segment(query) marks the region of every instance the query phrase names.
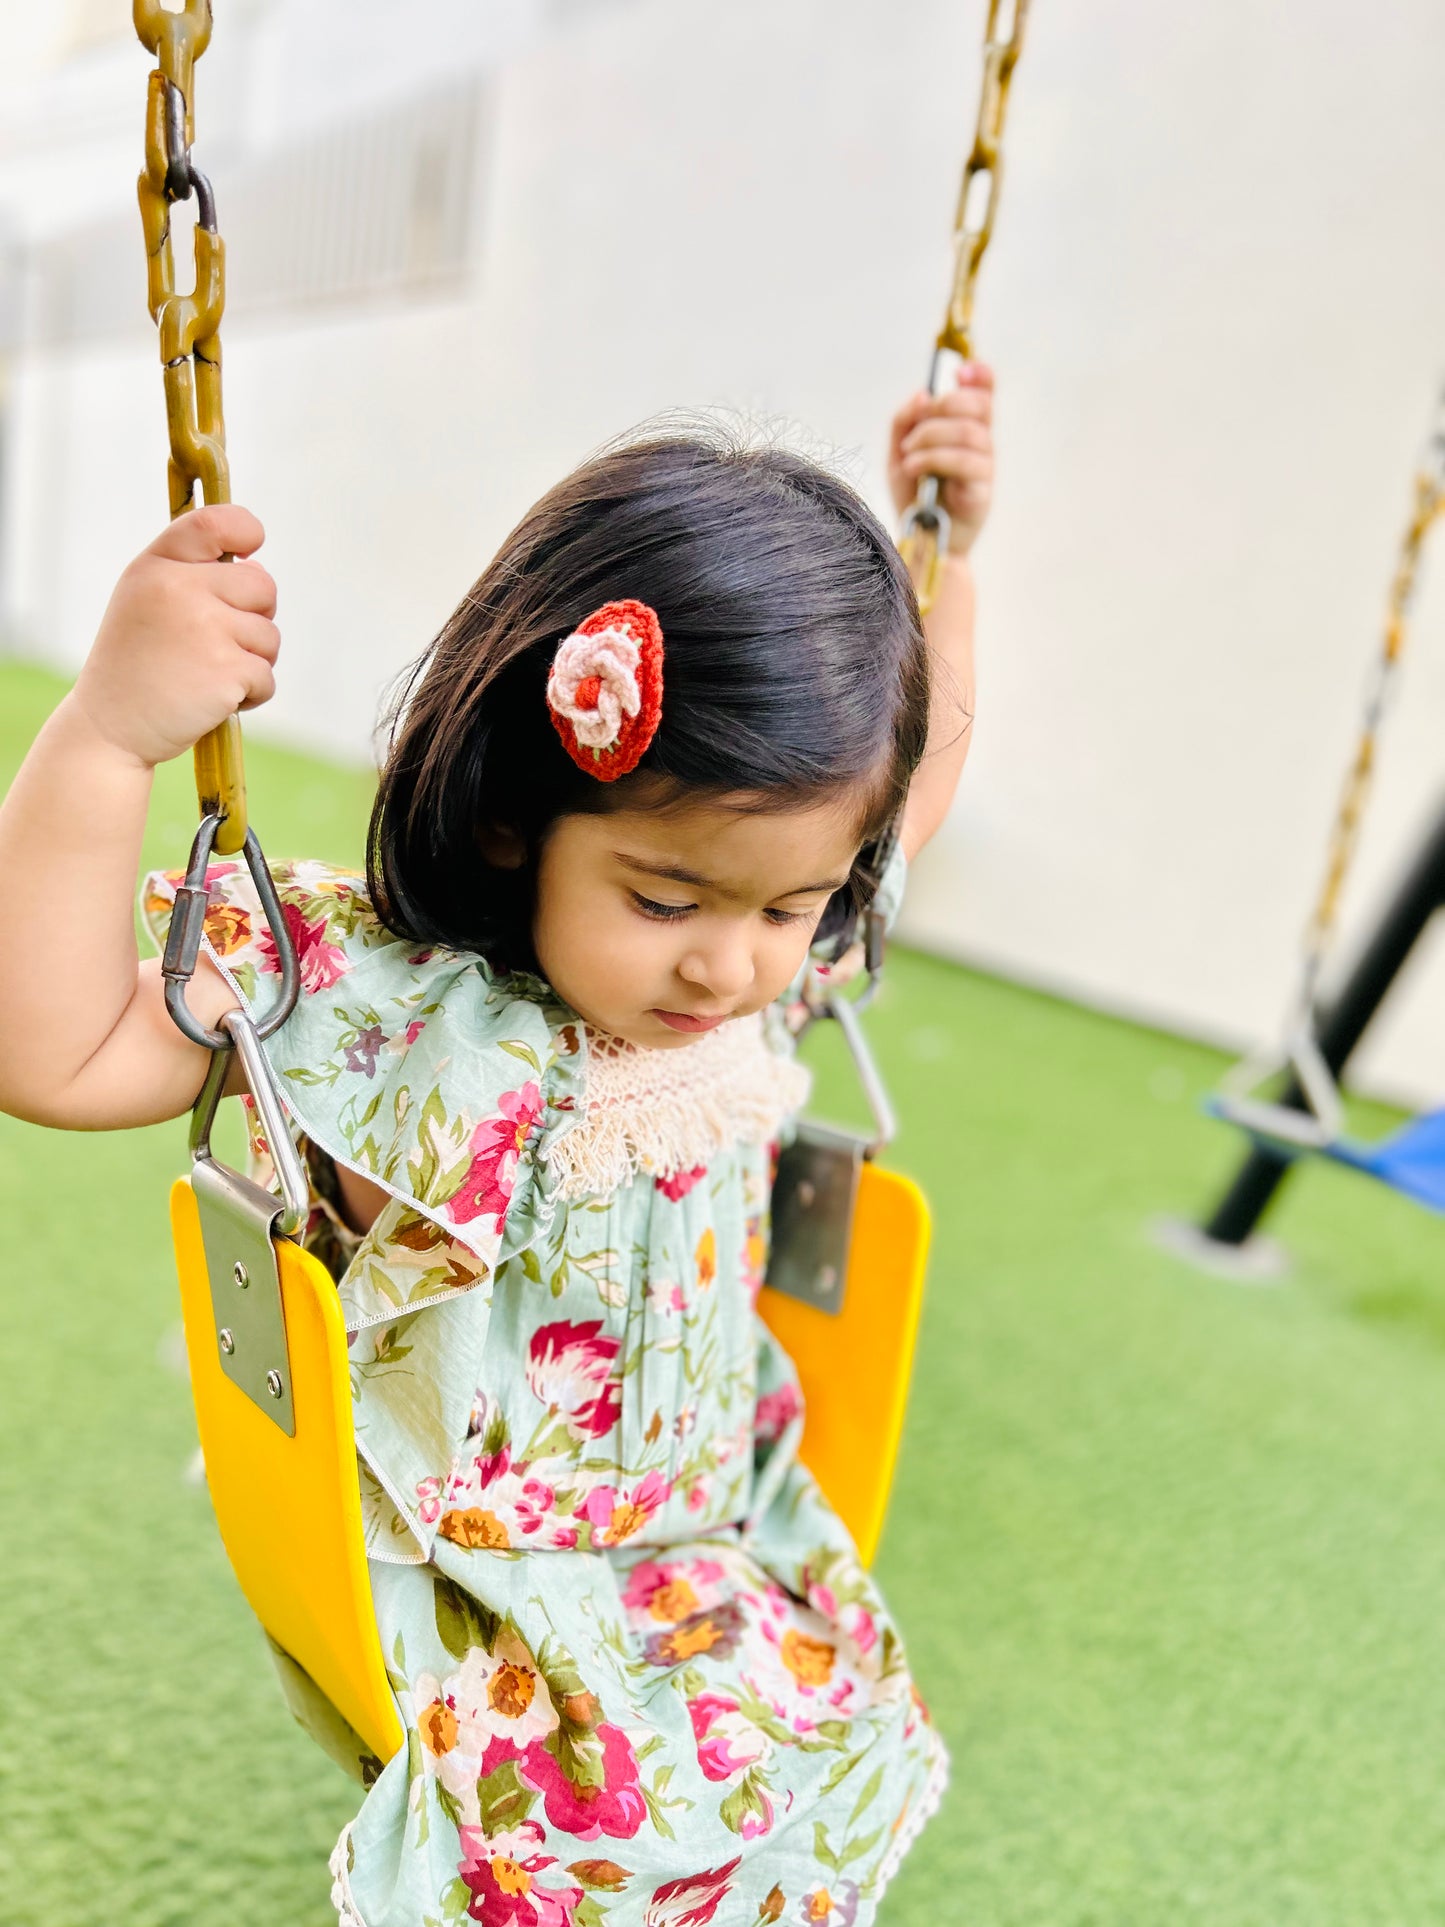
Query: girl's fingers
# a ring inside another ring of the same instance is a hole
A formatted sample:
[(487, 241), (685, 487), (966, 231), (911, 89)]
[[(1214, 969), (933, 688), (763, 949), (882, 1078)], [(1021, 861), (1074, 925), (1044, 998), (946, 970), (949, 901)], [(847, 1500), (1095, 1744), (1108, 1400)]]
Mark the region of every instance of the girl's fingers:
[(274, 616), (277, 604), (277, 594), (275, 582), (260, 564), (242, 560), (229, 564), (213, 562), (204, 565), (206, 584), (218, 599), (234, 609), (269, 617)]
[(991, 365), (978, 361), (971, 361), (963, 364), (958, 370), (956, 379), (959, 386), (971, 386), (991, 391), (995, 385), (995, 376)]
[(995, 471), (992, 455), (964, 449), (946, 448), (920, 451), (905, 457), (901, 465), (903, 473), (915, 482), (925, 475), (934, 475), (946, 480), (951, 479), (974, 483), (991, 483)]
[(992, 435), (986, 424), (972, 417), (936, 416), (917, 425), (904, 440), (900, 452), (906, 455), (922, 448), (956, 446), (988, 451), (992, 449)]
[(235, 504), (219, 504), (195, 509), (176, 518), (150, 545), (150, 552), (173, 559), (191, 562), (215, 561), (224, 555), (247, 556), (260, 547), (264, 539), (264, 529), (259, 520), (247, 510)]
[(280, 633), (275, 623), (258, 614), (241, 613), (230, 627), (232, 635), (244, 651), (270, 665), (276, 661), (280, 647)]
[(258, 654), (243, 651), (239, 660), (240, 699), (236, 704), (237, 709), (244, 711), (263, 705), (274, 696), (276, 687), (275, 675), (271, 665)]
[(895, 460), (905, 438), (919, 423), (926, 418), (935, 406), (934, 400), (926, 391), (920, 390), (907, 401), (896, 413), (890, 427), (890, 451)]

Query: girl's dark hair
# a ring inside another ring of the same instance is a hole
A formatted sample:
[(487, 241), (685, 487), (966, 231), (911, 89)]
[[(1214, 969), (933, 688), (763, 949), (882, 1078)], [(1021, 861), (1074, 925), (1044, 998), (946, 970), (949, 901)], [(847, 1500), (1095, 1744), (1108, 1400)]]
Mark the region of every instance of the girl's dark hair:
[[(480, 953), (497, 968), (536, 969), (531, 940), (535, 856), (559, 816), (703, 793), (734, 798), (747, 809), (841, 794), (856, 801), (862, 849), (848, 886), (830, 902), (819, 935), (845, 937), (873, 890), (880, 843), (900, 811), (927, 734), (928, 662), (913, 588), (892, 541), (853, 489), (805, 458), (777, 447), (744, 447), (716, 431), (688, 430), (615, 445), (578, 468), (529, 511), (403, 683), (391, 707), (392, 741), (369, 826), (368, 871), (373, 903), (398, 935)], [(544, 690), (557, 644), (602, 603), (629, 597), (655, 608), (664, 634), (664, 690), (660, 728), (634, 774), (606, 785), (576, 768), (555, 734)], [(529, 859), (519, 871), (489, 865), (478, 841), (483, 827), (510, 829), (524, 840)]]

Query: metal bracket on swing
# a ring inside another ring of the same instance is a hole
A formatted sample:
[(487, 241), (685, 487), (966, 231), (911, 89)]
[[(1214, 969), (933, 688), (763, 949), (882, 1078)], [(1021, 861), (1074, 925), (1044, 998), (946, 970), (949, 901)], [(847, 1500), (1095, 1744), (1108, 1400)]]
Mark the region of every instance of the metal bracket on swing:
[(197, 1201), (209, 1285), (218, 1361), (225, 1376), (289, 1437), (295, 1434), (292, 1380), (275, 1239), (296, 1234), (307, 1219), (308, 1184), (255, 1023), (245, 1011), (232, 1010), (220, 1022), (243, 1065), (282, 1188), (279, 1196), (212, 1157), (210, 1135), (232, 1057), (231, 1048), (216, 1051), (192, 1118), (190, 1145), (193, 1164), (191, 1182)]
[[(1227, 1074), (1211, 1107), (1218, 1116), (1259, 1138), (1299, 1151), (1318, 1151), (1337, 1141), (1343, 1128), (1343, 1110), (1336, 1080), (1325, 1061), (1308, 1021), (1300, 1023), (1291, 1033), (1283, 1049), (1255, 1055), (1242, 1061)], [(1261, 1085), (1282, 1075), (1289, 1075), (1303, 1100), (1303, 1107), (1256, 1096)]]
[(851, 1001), (836, 992), (823, 995), (813, 1014), (837, 1020), (856, 1066), (875, 1123), (872, 1133), (859, 1133), (803, 1119), (780, 1156), (772, 1194), (772, 1245), (767, 1279), (768, 1287), (836, 1316), (843, 1308), (855, 1208), (863, 1166), (896, 1135), (896, 1118), (880, 1072), (864, 1033), (860, 1012), (876, 985), (880, 957), (875, 949), (881, 937), (881, 919), (869, 918), (869, 981), (860, 999)]

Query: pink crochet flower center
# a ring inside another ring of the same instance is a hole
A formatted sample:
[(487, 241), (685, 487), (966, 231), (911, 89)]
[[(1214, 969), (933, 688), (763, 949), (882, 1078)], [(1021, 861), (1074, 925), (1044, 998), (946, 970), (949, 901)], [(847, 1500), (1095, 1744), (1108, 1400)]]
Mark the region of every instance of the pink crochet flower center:
[(574, 633), (559, 646), (547, 681), (550, 707), (570, 723), (579, 746), (604, 751), (617, 742), (625, 716), (636, 716), (641, 708), (639, 677), (641, 654), (638, 642), (620, 625), (589, 634)]

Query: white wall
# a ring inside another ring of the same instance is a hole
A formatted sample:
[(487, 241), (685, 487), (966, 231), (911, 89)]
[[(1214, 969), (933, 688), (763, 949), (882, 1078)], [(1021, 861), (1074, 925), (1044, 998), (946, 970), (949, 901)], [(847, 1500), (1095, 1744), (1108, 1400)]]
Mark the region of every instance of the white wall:
[[(939, 949), (1192, 1030), (1237, 1038), (1270, 1027), (1282, 1006), (1389, 574), (1413, 453), (1445, 356), (1444, 18), (1430, 0), (1387, 0), (1365, 12), (1335, 0), (1223, 0), (1209, 8), (1038, 0), (1015, 90), (1002, 218), (979, 298), (979, 342), (1000, 368), (1001, 487), (981, 558), (983, 683), (977, 747), (954, 818), (918, 870), (909, 931)], [(225, 339), (235, 489), (267, 519), (287, 641), (287, 688), (264, 727), (357, 754), (381, 683), (431, 632), (510, 522), (561, 470), (615, 430), (667, 406), (721, 404), (785, 415), (838, 449), (882, 507), (879, 455), (887, 412), (920, 375), (947, 278), (947, 222), (975, 95), (981, 1), (751, 0), (639, 0), (552, 15), (550, 32), (470, 59), (490, 66), (475, 271), (445, 302), (234, 321)], [(140, 320), (129, 334), (17, 364), (11, 404), (13, 507), (4, 546), (7, 617), (36, 651), (76, 661), (117, 568), (163, 516), (163, 430), (153, 347)], [(1367, 914), (1445, 777), (1445, 554), (1428, 575), (1350, 918)], [(1411, 976), (1365, 1060), (1376, 1084), (1423, 1093), (1445, 1090), (1445, 963), (1436, 955)], [(226, 60), (225, 17), (206, 63)]]

